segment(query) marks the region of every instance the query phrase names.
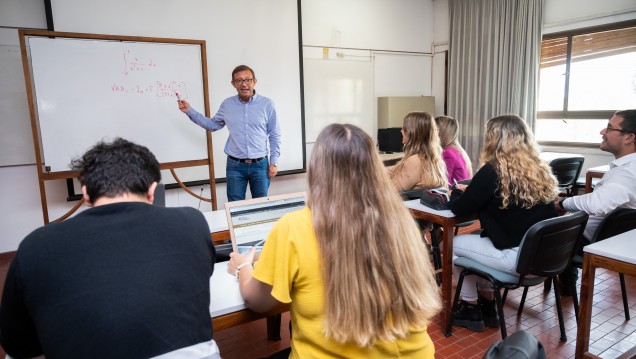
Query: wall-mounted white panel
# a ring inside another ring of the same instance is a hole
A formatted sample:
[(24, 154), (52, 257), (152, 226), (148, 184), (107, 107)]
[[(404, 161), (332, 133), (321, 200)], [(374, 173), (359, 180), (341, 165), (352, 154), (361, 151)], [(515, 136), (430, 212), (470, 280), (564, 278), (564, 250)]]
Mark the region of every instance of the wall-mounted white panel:
[(428, 55), (410, 54), (382, 53), (374, 53), (374, 60), (375, 86), (375, 94), (377, 97), (390, 96), (431, 96), (431, 76), (432, 56)]
[(0, 166), (35, 164), (35, 159), (24, 78), (21, 55), (17, 33), (16, 29), (0, 29), (0, 160)]
[(322, 129), (332, 123), (350, 123), (360, 127), (374, 138), (376, 129), (373, 112), (374, 107), (373, 76), (373, 67), (371, 62), (353, 61), (343, 61), (304, 59), (305, 101), (306, 122), (305, 127), (307, 142), (314, 142)]
[(46, 29), (46, 20), (44, 2), (43, 0), (2, 0), (0, 3), (0, 26), (7, 27), (17, 27), (41, 29)]
[(303, 45), (380, 50), (423, 52), (431, 53), (433, 34), (433, 0), (302, 0), (303, 28)]

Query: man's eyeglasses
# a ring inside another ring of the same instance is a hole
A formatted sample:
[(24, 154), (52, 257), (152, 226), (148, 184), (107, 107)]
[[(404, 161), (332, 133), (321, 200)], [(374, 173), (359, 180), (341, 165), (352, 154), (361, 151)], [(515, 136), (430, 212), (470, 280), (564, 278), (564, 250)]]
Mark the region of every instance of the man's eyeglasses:
[(615, 131), (617, 131), (623, 133), (635, 133), (633, 132), (620, 129), (616, 129), (611, 127), (610, 126), (609, 124), (606, 128), (606, 132)]
[(249, 79), (239, 79), (233, 80), (233, 83), (238, 85), (242, 85), (243, 83), (250, 84), (255, 80), (251, 78), (247, 78)]

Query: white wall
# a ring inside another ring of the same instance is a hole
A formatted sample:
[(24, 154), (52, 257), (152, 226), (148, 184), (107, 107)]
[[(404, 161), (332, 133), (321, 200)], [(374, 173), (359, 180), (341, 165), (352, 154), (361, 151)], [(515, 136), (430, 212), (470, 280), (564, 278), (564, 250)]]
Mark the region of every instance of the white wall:
[[(437, 114), (441, 113), (440, 100), (443, 95), (443, 69), (440, 69), (439, 53), (448, 48), (448, 0), (302, 0), (303, 41), (306, 59), (316, 55), (313, 49), (329, 48), (329, 62), (347, 61), (349, 56), (365, 52), (372, 70), (366, 75), (371, 79), (372, 87), (367, 100), (374, 104), (376, 96), (433, 94), (436, 98)], [(24, 236), (43, 223), (35, 167), (31, 165), (0, 168), (0, 252), (13, 251)], [(593, 22), (609, 23), (635, 17), (633, 0), (608, 0), (601, 2), (593, 0), (546, 0), (545, 29), (574, 28)], [(0, 5), (0, 26), (23, 26), (45, 28), (42, 0), (1, 0)], [(60, 215), (71, 205), (65, 202), (66, 190), (63, 181), (46, 181), (52, 219)], [(271, 194), (287, 193), (306, 190), (306, 175), (301, 174), (276, 178), (270, 189)], [(167, 190), (166, 204), (170, 206), (185, 205), (209, 211), (211, 205), (203, 203), (179, 190)], [(570, 148), (545, 148), (545, 150), (584, 153), (588, 159), (585, 165), (592, 166), (607, 163), (608, 155), (598, 150)], [(365, 108), (357, 115), (362, 127), (366, 126), (372, 133), (375, 128), (375, 104), (372, 110)], [(393, 57), (396, 62), (406, 62), (419, 69), (413, 74), (408, 66), (395, 69), (391, 74), (386, 71)], [(330, 94), (322, 92), (319, 88), (306, 88), (304, 95), (327, 99)], [(226, 203), (224, 183), (216, 187), (219, 209)], [(0, 47), (4, 38), (16, 38), (14, 29), (0, 29)], [(197, 193), (203, 188), (203, 194), (209, 196), (209, 188), (204, 186), (191, 188)], [(307, 157), (311, 154), (312, 142), (306, 143)], [(385, 57), (380, 61), (375, 62), (376, 55)], [(337, 52), (342, 52), (345, 58), (339, 58)], [(22, 139), (31, 145), (31, 138)], [(323, 76), (334, 76), (330, 72)], [(354, 88), (345, 91), (359, 91)], [(431, 53), (438, 54), (431, 58)]]
[[(343, 90), (363, 93), (364, 106), (359, 106), (354, 115), (361, 126), (374, 135), (376, 127), (375, 106), (377, 96), (398, 95), (409, 95), (414, 96), (431, 94), (431, 59), (433, 36), (433, 0), (302, 0), (302, 15), (304, 52), (311, 56), (312, 49), (330, 48), (331, 52), (330, 65), (337, 68), (333, 73), (319, 73), (310, 75), (331, 77), (340, 70), (338, 61), (348, 61), (359, 52), (366, 53), (370, 71), (363, 75), (370, 79), (363, 89), (355, 87)], [(25, 235), (43, 224), (36, 170), (34, 165), (28, 164), (24, 166), (0, 167), (0, 195), (3, 200), (0, 204), (0, 252), (13, 251)], [(42, 0), (1, 0), (0, 5), (0, 27), (18, 26), (41, 28), (46, 27)], [(64, 181), (46, 181), (50, 218), (54, 219), (65, 213), (74, 203), (66, 203), (66, 187)], [(270, 188), (270, 194), (287, 193), (306, 190), (306, 175), (301, 174), (275, 178)], [(181, 190), (168, 190), (166, 194), (166, 206), (190, 206), (210, 211), (210, 205), (186, 194)], [(305, 87), (305, 95), (317, 98), (328, 98), (329, 93), (319, 87)], [(225, 184), (219, 184), (216, 188), (218, 205), (221, 209), (226, 201)], [(209, 196), (209, 188), (202, 186), (191, 188), (194, 192)], [(11, 37), (17, 40), (16, 29), (0, 29), (0, 36), (4, 31), (11, 34), (0, 38)], [(32, 151), (31, 137), (22, 139), (28, 151)], [(160, 29), (147, 28), (145, 34), (162, 33)], [(305, 146), (309, 157), (313, 142), (309, 141)], [(323, 108), (315, 111), (325, 111), (330, 102), (324, 102)], [(338, 122), (342, 120), (338, 109), (335, 113)], [(343, 52), (343, 58), (338, 57), (337, 52)], [(314, 119), (306, 117), (306, 124)], [(322, 71), (323, 65), (313, 71)], [(112, 22), (117, 23), (118, 19), (113, 17)]]

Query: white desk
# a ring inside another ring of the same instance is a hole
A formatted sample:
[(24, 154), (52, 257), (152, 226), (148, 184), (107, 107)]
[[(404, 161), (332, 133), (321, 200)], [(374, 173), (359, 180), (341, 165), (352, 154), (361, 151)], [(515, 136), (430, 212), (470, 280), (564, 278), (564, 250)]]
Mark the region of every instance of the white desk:
[(219, 210), (208, 212), (202, 212), (209, 226), (213, 244), (216, 245), (225, 243), (225, 241), (230, 239), (229, 228), (228, 226), (226, 214), (224, 209)]
[[(279, 322), (274, 319), (274, 315), (288, 311), (288, 306), (284, 305), (276, 308), (266, 313), (257, 313), (250, 310), (246, 307), (240, 293), (238, 282), (236, 277), (227, 272), (227, 267), (229, 263), (228, 261), (215, 264), (213, 275), (210, 279), (210, 290), (211, 294), (210, 307), (210, 313), (215, 331), (221, 330), (252, 321), (264, 318), (267, 318), (267, 337), (271, 340), (277, 336), (280, 329), (278, 326)], [(203, 213), (209, 225), (213, 243), (217, 244), (229, 239), (229, 235), (226, 215), (224, 210)]]
[(596, 268), (603, 268), (633, 276), (636, 276), (636, 229), (624, 233), (584, 247), (584, 253), (582, 277), (580, 314), (579, 318), (575, 356), (577, 359), (588, 357), (597, 358), (586, 351), (589, 349), (589, 343), (592, 307), (595, 273)]
[(226, 215), (225, 208), (221, 210), (217, 210), (209, 212), (203, 212), (204, 217), (208, 223), (211, 233), (226, 231), (228, 230), (227, 216)]
[(210, 290), (211, 294), (210, 307), (210, 314), (212, 318), (218, 317), (230, 313), (246, 309), (244, 301), (240, 294), (238, 282), (236, 277), (228, 273), (227, 269), (229, 262), (224, 262), (215, 263), (213, 275), (210, 279)]
[(540, 152), (539, 155), (540, 159), (548, 163), (555, 159), (562, 158), (583, 157), (585, 157), (583, 155), (574, 153), (547, 152)]

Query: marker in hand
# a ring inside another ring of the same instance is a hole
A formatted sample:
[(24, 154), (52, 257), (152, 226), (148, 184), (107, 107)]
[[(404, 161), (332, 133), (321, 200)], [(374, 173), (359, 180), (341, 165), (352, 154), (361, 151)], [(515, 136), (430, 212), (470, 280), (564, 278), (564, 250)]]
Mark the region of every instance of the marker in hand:
[(177, 93), (179, 92), (175, 92), (176, 98), (177, 96), (178, 101), (181, 101), (181, 98), (179, 94)]

